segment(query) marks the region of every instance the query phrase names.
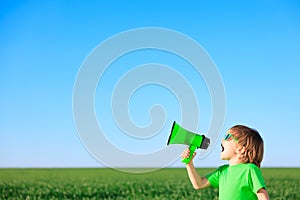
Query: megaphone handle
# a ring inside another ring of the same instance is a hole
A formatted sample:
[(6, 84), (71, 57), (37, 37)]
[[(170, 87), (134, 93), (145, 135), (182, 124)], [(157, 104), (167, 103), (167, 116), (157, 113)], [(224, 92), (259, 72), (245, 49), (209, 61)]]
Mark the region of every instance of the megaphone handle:
[(182, 162), (186, 164), (188, 164), (192, 158), (194, 153), (196, 149), (196, 146), (192, 145), (189, 147), (190, 153), (190, 154), (188, 158), (186, 158), (182, 159)]

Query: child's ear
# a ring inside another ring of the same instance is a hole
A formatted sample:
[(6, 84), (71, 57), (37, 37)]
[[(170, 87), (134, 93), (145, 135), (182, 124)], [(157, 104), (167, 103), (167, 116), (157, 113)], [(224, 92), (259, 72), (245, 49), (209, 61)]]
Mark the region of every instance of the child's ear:
[(240, 146), (240, 144), (236, 150), (237, 153), (239, 154), (243, 154), (246, 150), (247, 149), (243, 146)]

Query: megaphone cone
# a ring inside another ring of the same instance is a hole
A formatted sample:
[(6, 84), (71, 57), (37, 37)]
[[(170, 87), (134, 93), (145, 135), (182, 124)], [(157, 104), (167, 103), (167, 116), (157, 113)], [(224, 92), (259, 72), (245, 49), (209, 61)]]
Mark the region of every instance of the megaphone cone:
[(206, 149), (207, 149), (210, 143), (210, 139), (206, 137), (203, 135), (199, 135), (193, 132), (187, 130), (181, 127), (174, 121), (172, 126), (171, 133), (168, 140), (167, 145), (174, 144), (183, 144), (188, 145), (190, 150), (190, 154), (189, 158), (186, 158), (181, 161), (185, 163), (186, 164), (188, 164), (192, 158), (194, 153), (197, 148)]

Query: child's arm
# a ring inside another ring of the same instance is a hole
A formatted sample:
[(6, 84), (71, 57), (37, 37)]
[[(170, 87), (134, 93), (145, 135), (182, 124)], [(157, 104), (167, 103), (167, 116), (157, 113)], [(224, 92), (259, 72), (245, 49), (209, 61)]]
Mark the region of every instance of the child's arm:
[[(194, 188), (198, 190), (199, 189), (203, 189), (209, 187), (210, 185), (209, 181), (205, 178), (207, 177), (200, 177), (196, 170), (194, 166), (193, 161), (192, 161), (196, 154), (197, 153), (194, 153), (193, 157), (189, 163), (187, 164), (186, 165), (187, 170), (189, 177), (190, 180)], [(189, 148), (188, 148), (183, 152), (182, 157), (183, 158), (188, 158), (190, 154)]]
[(269, 200), (269, 196), (267, 191), (266, 190), (262, 188), (263, 189), (258, 190), (257, 194), (258, 200)]

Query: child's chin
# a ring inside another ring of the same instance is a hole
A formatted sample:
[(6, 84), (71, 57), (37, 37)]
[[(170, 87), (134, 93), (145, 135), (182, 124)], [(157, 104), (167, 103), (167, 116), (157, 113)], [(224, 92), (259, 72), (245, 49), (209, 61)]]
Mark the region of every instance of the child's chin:
[(222, 153), (221, 151), (220, 158), (222, 160), (227, 160), (227, 159)]

